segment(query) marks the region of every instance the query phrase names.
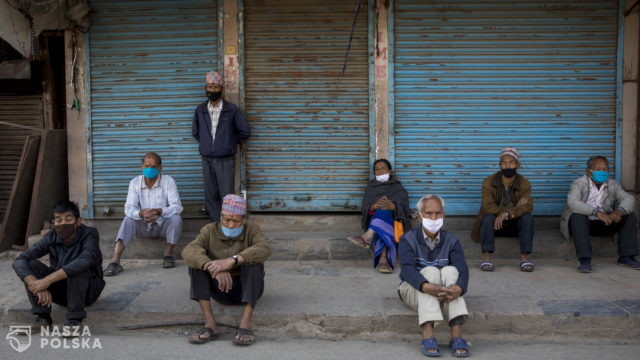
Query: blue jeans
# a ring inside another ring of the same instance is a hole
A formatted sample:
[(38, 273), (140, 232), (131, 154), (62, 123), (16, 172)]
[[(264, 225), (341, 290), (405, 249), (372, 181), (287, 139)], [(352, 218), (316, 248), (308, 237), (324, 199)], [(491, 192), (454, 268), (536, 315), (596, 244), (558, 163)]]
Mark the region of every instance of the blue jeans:
[(498, 230), (494, 230), (494, 223), (496, 218), (496, 214), (486, 214), (482, 219), (480, 230), (481, 247), (483, 252), (488, 252), (493, 253), (495, 249), (495, 236), (518, 237), (520, 242), (520, 252), (528, 254), (532, 252), (534, 228), (534, 219), (531, 213), (526, 213), (518, 218), (504, 221), (502, 229)]

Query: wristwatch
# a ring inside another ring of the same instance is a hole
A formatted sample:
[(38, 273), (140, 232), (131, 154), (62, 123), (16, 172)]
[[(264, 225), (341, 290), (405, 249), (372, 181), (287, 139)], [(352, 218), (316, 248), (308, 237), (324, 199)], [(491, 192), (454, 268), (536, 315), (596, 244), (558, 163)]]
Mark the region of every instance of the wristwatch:
[(234, 266), (237, 266), (238, 264), (238, 257), (239, 259), (238, 255), (233, 255), (232, 258), (234, 261)]

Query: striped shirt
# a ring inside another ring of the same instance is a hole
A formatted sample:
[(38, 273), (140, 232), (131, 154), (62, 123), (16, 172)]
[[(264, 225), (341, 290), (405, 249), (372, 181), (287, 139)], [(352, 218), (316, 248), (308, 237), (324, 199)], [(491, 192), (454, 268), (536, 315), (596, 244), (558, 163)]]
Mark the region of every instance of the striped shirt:
[(222, 109), (223, 102), (224, 101), (220, 100), (217, 105), (213, 106), (210, 101), (207, 103), (207, 107), (211, 120), (211, 129), (212, 143), (215, 142), (215, 137), (217, 129), (220, 114)]

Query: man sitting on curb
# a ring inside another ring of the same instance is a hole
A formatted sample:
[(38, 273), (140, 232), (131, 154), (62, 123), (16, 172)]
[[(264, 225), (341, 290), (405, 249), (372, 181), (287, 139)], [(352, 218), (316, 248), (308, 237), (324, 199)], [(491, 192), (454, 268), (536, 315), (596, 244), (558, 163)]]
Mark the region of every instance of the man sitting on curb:
[[(99, 237), (97, 229), (83, 225), (77, 205), (67, 200), (63, 200), (56, 204), (53, 210), (54, 216), (54, 228), (43, 236), (41, 240), (19, 255), (13, 263), (13, 269), (24, 283), (31, 306), (31, 313), (37, 316), (31, 325), (31, 334), (39, 332), (42, 326), (52, 325), (51, 308), (53, 303), (67, 307), (67, 322), (63, 325), (69, 327), (71, 337), (81, 333), (81, 322), (87, 315), (84, 307), (92, 304), (97, 300), (105, 286), (102, 269), (102, 256), (99, 245)], [(49, 255), (50, 267), (37, 260), (45, 255)]]
[(183, 209), (175, 181), (170, 175), (160, 173), (162, 166), (162, 160), (158, 154), (151, 152), (143, 155), (141, 168), (143, 173), (131, 180), (125, 205), (125, 216), (118, 232), (113, 256), (105, 271), (105, 276), (114, 276), (124, 270), (120, 263), (121, 257), (126, 247), (133, 241), (134, 237), (155, 239), (164, 238), (166, 242), (164, 251), (163, 268), (171, 268), (175, 266), (175, 260), (173, 256), (173, 248), (180, 238), (182, 227), (182, 219), (180, 215)]
[(635, 206), (635, 200), (633, 196), (622, 189), (621, 185), (609, 177), (609, 166), (607, 158), (603, 156), (593, 156), (588, 161), (585, 175), (573, 181), (567, 197), (567, 205), (561, 217), (561, 231), (565, 239), (573, 238), (575, 244), (577, 257), (579, 261), (578, 271), (582, 273), (588, 273), (592, 271), (591, 261), (592, 251), (589, 235), (610, 235), (617, 234), (618, 250), (617, 264), (640, 270), (640, 263), (634, 258), (638, 254), (637, 231), (637, 219), (633, 213)]
[(252, 316), (258, 299), (262, 296), (264, 289), (264, 263), (271, 253), (270, 245), (256, 226), (246, 223), (246, 201), (243, 197), (233, 194), (224, 196), (221, 211), (221, 222), (211, 223), (202, 228), (199, 235), (182, 250), (182, 257), (189, 267), (191, 286), (190, 295), (192, 299), (198, 302), (204, 316), (205, 325), (200, 331), (189, 338), (190, 343), (200, 344), (217, 339), (219, 333), (211, 306), (210, 298), (226, 305), (243, 305), (244, 312), (233, 341), (237, 345), (251, 345), (257, 340), (251, 329)]
[(464, 299), (462, 298), (468, 287), (469, 272), (460, 241), (454, 234), (441, 229), (443, 224), (445, 203), (441, 197), (433, 195), (426, 195), (418, 201), (417, 208), (422, 220), (422, 226), (412, 229), (401, 237), (399, 247), (401, 270), (400, 277), (402, 281), (398, 290), (400, 298), (407, 306), (418, 312), (418, 323), (422, 331), (421, 351), (423, 355), (433, 357), (440, 356), (440, 349), (434, 335), (434, 326), (446, 320), (450, 326), (451, 340), (449, 346), (454, 357), (469, 357), (468, 343), (462, 338), (461, 327), (468, 313)]
[(480, 266), (482, 271), (494, 271), (495, 267), (492, 261), (492, 255), (495, 249), (495, 236), (518, 236), (520, 244), (520, 271), (530, 272), (534, 271), (534, 264), (527, 258), (532, 251), (534, 228), (534, 219), (531, 213), (533, 209), (533, 201), (531, 195), (531, 184), (524, 176), (517, 174), (517, 170), (520, 166), (520, 155), (516, 149), (507, 147), (500, 152), (500, 171), (488, 177), (483, 181), (482, 190), (482, 202), (480, 211), (473, 228), (471, 236), (475, 242), (480, 242), (483, 260)]

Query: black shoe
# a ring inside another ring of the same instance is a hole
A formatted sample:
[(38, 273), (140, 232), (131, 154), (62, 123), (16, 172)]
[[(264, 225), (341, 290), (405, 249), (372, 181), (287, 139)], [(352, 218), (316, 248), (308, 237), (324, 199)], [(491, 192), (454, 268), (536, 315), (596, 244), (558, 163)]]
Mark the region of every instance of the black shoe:
[(625, 256), (627, 257), (622, 257), (618, 258), (617, 263), (620, 265), (629, 267), (633, 269), (640, 270), (640, 262), (639, 262), (632, 256)]
[(81, 321), (73, 319), (74, 320), (69, 320), (64, 324), (62, 329), (61, 336), (65, 338), (73, 338), (81, 336), (84, 327)]
[(580, 261), (580, 265), (578, 267), (578, 271), (581, 273), (590, 273), (592, 272), (592, 268), (590, 258), (582, 258), (578, 261)]
[(31, 334), (36, 334), (40, 332), (41, 331), (41, 327), (48, 327), (52, 325), (52, 320), (50, 316), (39, 315), (38, 314), (30, 325), (30, 328)]

